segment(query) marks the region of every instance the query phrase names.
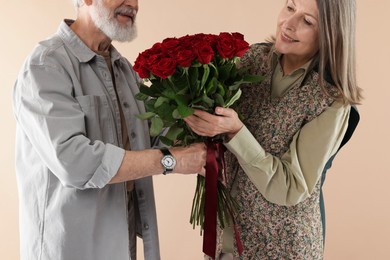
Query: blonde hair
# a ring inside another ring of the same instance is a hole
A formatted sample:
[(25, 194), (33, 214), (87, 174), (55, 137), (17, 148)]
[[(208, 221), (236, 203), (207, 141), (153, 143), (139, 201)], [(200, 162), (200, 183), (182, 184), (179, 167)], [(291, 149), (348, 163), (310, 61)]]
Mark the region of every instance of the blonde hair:
[(319, 40), (320, 44), (319, 49), (318, 59), (319, 72), (322, 83), (324, 83), (325, 71), (328, 71), (335, 85), (339, 90), (339, 95), (335, 98), (343, 99), (345, 103), (356, 104), (360, 104), (362, 97), (362, 89), (357, 86), (356, 77), (355, 31), (356, 23), (356, 4), (355, 0), (317, 0), (317, 4), (319, 13)]
[[(362, 98), (362, 89), (357, 86), (356, 75), (355, 33), (356, 21), (356, 4), (355, 0), (316, 0), (319, 14), (319, 28), (318, 32), (319, 42), (319, 49), (317, 53), (313, 58), (311, 68), (316, 68), (319, 74), (321, 83), (326, 93), (334, 98), (341, 100), (352, 105), (360, 104)], [(338, 90), (336, 96), (328, 91), (325, 87), (326, 81), (336, 86)], [(275, 36), (271, 36), (265, 41), (271, 44), (275, 43)], [(268, 61), (272, 60), (271, 54)]]

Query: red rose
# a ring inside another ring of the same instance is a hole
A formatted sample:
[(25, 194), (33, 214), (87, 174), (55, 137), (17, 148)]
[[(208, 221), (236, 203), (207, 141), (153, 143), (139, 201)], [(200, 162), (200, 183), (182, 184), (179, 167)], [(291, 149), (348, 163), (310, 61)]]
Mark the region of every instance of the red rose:
[(149, 56), (146, 62), (145, 68), (146, 66), (149, 69), (151, 69), (153, 66), (155, 64), (160, 60), (165, 57), (161, 54), (153, 54)]
[(221, 57), (230, 59), (234, 57), (236, 53), (236, 40), (231, 34), (227, 33), (220, 33), (219, 37), (218, 38), (216, 47)]
[(245, 52), (249, 49), (249, 44), (244, 40), (244, 36), (240, 33), (237, 32), (233, 33), (232, 32), (232, 36), (236, 39), (236, 52), (235, 56), (240, 57), (242, 57)]
[(192, 35), (192, 40), (195, 42), (204, 42), (204, 40), (205, 34), (203, 33), (200, 33)]
[(162, 52), (162, 47), (161, 49), (162, 44), (160, 43), (156, 43), (152, 46), (153, 47), (147, 50), (150, 54), (151, 53), (157, 54)]
[(199, 62), (203, 64), (207, 64), (211, 62), (211, 61), (214, 57), (214, 52), (212, 48), (209, 44), (203, 42), (199, 42), (195, 47), (195, 52)]
[(235, 56), (240, 57), (242, 57), (247, 50), (249, 49), (249, 45), (248, 42), (247, 42), (243, 40), (236, 39), (236, 52)]
[(147, 78), (150, 76), (150, 72), (147, 68), (147, 61), (144, 55), (140, 54), (139, 55), (134, 63), (134, 67), (133, 65), (134, 70), (138, 73), (141, 78)]
[(194, 52), (197, 47), (198, 49), (198, 45), (201, 44), (205, 44), (205, 40), (204, 42), (203, 37), (205, 35), (201, 34), (196, 34), (194, 35), (193, 35), (190, 41), (191, 41), (190, 45), (194, 50)]
[(171, 57), (173, 57), (175, 53), (177, 48), (179, 47), (180, 43), (180, 42), (178, 39), (174, 38), (166, 38), (161, 44), (161, 48), (163, 52), (167, 55)]
[(144, 78), (149, 78), (150, 74), (150, 71), (141, 65), (139, 64), (141, 63), (135, 63), (133, 67), (134, 70), (138, 73), (139, 77)]
[(141, 66), (142, 65), (147, 68), (150, 69), (150, 66), (155, 63), (154, 62), (162, 57), (162, 55), (161, 44), (154, 44), (152, 48), (146, 50), (140, 54), (139, 55), (137, 59), (138, 62), (141, 62)]
[(189, 35), (187, 35), (180, 37), (178, 40), (180, 41), (180, 45), (184, 48), (187, 49), (191, 49), (193, 45), (193, 41), (194, 37)]
[(176, 55), (176, 59), (178, 64), (183, 67), (190, 67), (193, 61), (196, 57), (195, 53), (193, 51), (186, 49), (179, 49)]
[(206, 42), (214, 49), (217, 43), (218, 37), (217, 35), (211, 34), (204, 34), (202, 40)]
[(241, 33), (235, 32), (231, 34), (233, 35), (232, 36), (236, 39), (240, 40), (244, 40), (244, 37)]
[(216, 51), (222, 58), (231, 59), (234, 57), (241, 57), (249, 48), (249, 44), (244, 40), (244, 36), (238, 32), (232, 33), (223, 32), (218, 35), (200, 33), (192, 35), (188, 35), (178, 38), (166, 38), (160, 43), (155, 43), (151, 48), (146, 50), (138, 56), (134, 64), (134, 70), (143, 78), (149, 78), (151, 73), (161, 78), (166, 78), (175, 73), (177, 65), (184, 67), (190, 67), (196, 58), (201, 64), (207, 64), (213, 61)]
[(151, 68), (151, 72), (155, 75), (161, 78), (166, 78), (172, 75), (176, 70), (177, 63), (176, 62), (174, 59), (167, 57), (163, 57), (154, 64)]

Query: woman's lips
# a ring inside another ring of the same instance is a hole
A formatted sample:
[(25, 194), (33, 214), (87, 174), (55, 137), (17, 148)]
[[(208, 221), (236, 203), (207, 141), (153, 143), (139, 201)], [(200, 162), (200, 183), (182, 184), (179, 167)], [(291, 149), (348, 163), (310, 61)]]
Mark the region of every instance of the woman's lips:
[(282, 32), (281, 35), (281, 39), (286, 42), (292, 42), (290, 43), (298, 42), (299, 42), (299, 41), (290, 37), (286, 34)]

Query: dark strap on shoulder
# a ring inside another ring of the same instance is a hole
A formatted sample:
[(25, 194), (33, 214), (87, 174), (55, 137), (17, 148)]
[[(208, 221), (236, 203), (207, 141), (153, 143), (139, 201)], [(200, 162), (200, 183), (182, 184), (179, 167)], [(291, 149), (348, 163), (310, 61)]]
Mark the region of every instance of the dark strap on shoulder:
[(348, 123), (348, 127), (343, 139), (338, 150), (339, 150), (349, 141), (355, 130), (359, 122), (360, 118), (357, 108), (355, 106), (351, 106), (351, 109)]
[[(325, 235), (326, 231), (325, 212), (324, 198), (323, 195), (322, 187), (324, 183), (326, 177), (326, 173), (329, 168), (331, 168), (333, 160), (337, 153), (337, 151), (327, 162), (323, 170), (321, 178), (320, 200), (320, 207), (322, 224), (323, 232), (323, 237), (324, 247), (325, 245)], [(338, 149), (338, 151), (349, 141), (355, 130), (359, 122), (360, 118), (359, 114), (356, 107), (351, 105), (351, 109), (348, 124), (348, 128)]]

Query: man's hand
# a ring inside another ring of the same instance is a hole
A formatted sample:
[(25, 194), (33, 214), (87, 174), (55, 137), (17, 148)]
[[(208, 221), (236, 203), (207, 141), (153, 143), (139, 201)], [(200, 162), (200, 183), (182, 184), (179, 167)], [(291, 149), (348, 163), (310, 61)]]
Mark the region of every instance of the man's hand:
[(198, 143), (185, 147), (173, 147), (169, 149), (172, 154), (176, 160), (176, 165), (173, 171), (176, 173), (186, 174), (190, 174), (197, 173), (204, 175), (205, 171), (204, 166), (206, 165), (206, 161), (207, 149), (205, 143)]

